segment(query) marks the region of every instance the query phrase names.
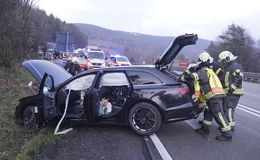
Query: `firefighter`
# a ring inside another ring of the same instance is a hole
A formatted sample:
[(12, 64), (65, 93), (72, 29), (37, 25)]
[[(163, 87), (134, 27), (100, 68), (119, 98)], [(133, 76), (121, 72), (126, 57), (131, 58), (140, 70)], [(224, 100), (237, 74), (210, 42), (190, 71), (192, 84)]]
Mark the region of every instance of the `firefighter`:
[[(209, 54), (210, 53), (204, 52), (199, 55), (202, 56), (208, 59), (209, 63), (209, 68), (212, 69), (219, 78), (222, 76), (222, 68), (221, 68), (219, 63), (215, 61), (214, 60)], [(182, 75), (186, 75), (192, 73), (192, 72), (196, 72), (198, 69), (198, 64), (196, 64), (191, 66), (181, 74), (180, 77), (182, 77)], [(188, 82), (188, 84), (192, 90), (192, 93), (194, 93), (194, 88), (193, 83)], [(186, 80), (181, 80), (184, 81)]]
[(201, 134), (209, 134), (209, 126), (212, 125), (213, 119), (214, 118), (216, 122), (217, 122), (221, 129), (222, 134), (220, 136), (216, 136), (217, 141), (218, 140), (225, 141), (232, 141), (231, 128), (224, 113), (222, 104), (222, 100), (225, 95), (223, 88), (219, 79), (212, 69), (209, 68), (211, 60), (206, 52), (204, 52), (199, 55), (199, 61), (197, 67), (196, 72), (190, 73), (191, 74), (182, 75), (181, 80), (190, 81), (194, 81), (195, 85), (195, 98), (199, 101), (205, 103), (209, 108), (209, 114), (204, 115), (204, 120), (203, 120), (201, 128), (194, 130), (197, 132)]
[(80, 66), (79, 66), (78, 62), (78, 58), (77, 57), (73, 57), (72, 60), (68, 60), (64, 67), (65, 69), (66, 70), (73, 75), (75, 75), (81, 72)]
[[(209, 68), (213, 70), (218, 77), (220, 78), (222, 74), (222, 70), (218, 62), (214, 61), (214, 59), (208, 54), (210, 53), (204, 52), (200, 54), (200, 57), (204, 57), (209, 63)], [(182, 73), (182, 75), (186, 75), (192, 73), (192, 72), (196, 72), (198, 70), (198, 66), (197, 64), (193, 66), (192, 66)], [(208, 117), (209, 114), (212, 114), (208, 107), (207, 105), (206, 107), (206, 104), (201, 106), (204, 106), (204, 117)], [(187, 82), (186, 82), (189, 86), (191, 89), (191, 91), (194, 95), (194, 83), (191, 81)], [(203, 120), (201, 120), (200, 119), (199, 124), (202, 124), (203, 122)], [(184, 79), (183, 81), (185, 81)]]
[(241, 65), (237, 62), (235, 61), (237, 57), (232, 54), (232, 53), (228, 51), (224, 51), (219, 54), (219, 60), (221, 63), (223, 70), (223, 74), (221, 80), (226, 96), (223, 100), (223, 105), (225, 114), (228, 120), (231, 127), (231, 130), (234, 131), (235, 122), (234, 119), (234, 112), (239, 100), (241, 95), (243, 95), (242, 81), (243, 79), (243, 69)]

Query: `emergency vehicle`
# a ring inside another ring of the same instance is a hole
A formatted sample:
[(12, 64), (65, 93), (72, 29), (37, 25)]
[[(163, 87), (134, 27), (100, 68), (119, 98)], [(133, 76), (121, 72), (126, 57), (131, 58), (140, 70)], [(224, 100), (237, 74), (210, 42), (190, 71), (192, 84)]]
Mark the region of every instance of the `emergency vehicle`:
[(90, 65), (92, 64), (88, 64), (88, 60), (87, 62), (85, 55), (84, 56), (84, 52), (76, 51), (78, 52), (64, 52), (62, 58), (65, 60), (70, 60), (74, 57), (77, 57), (78, 59), (78, 64), (81, 66), (79, 67), (83, 70), (92, 69), (94, 68)]
[(111, 55), (110, 58), (110, 66), (131, 66), (131, 64), (127, 57), (119, 55)]
[(85, 55), (87, 59), (88, 65), (91, 66), (93, 67), (91, 68), (101, 68), (105, 67), (105, 56), (104, 51), (95, 46), (87, 46), (85, 49)]

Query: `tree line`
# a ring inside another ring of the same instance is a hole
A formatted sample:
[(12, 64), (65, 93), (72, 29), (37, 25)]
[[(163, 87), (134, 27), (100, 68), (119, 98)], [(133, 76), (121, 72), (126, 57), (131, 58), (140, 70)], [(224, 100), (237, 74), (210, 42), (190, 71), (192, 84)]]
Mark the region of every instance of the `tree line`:
[[(89, 37), (91, 45), (96, 45), (122, 53), (129, 57), (133, 61), (137, 61), (150, 60), (162, 53), (172, 39), (172, 37), (152, 36), (134, 33), (123, 32), (119, 31), (114, 31), (91, 25), (75, 24), (69, 24), (52, 15), (53, 14), (47, 15), (45, 11), (38, 8), (34, 7), (34, 0), (0, 0), (0, 66), (11, 67), (12, 64), (28, 58), (36, 52), (39, 46), (42, 46), (46, 48), (46, 42), (55, 42), (57, 32), (68, 32), (74, 34), (76, 47), (84, 47), (88, 42), (88, 37)], [(255, 44), (254, 40), (245, 28), (238, 25), (232, 24), (228, 26), (226, 31), (219, 35), (217, 41), (212, 41), (206, 50), (216, 59), (218, 59), (218, 54), (225, 49), (231, 51), (234, 55), (238, 56), (238, 60), (247, 72), (260, 72), (260, 50), (253, 44)], [(200, 52), (201, 48), (193, 49)]]
[(255, 46), (254, 44), (255, 44), (254, 40), (245, 28), (239, 25), (233, 24), (232, 24), (228, 26), (228, 28), (222, 34), (218, 36), (218, 41), (216, 42), (211, 42), (207, 50), (215, 59), (219, 59), (218, 58), (219, 53), (225, 50), (227, 50), (231, 52), (236, 56), (238, 57), (237, 60), (243, 67), (245, 71), (250, 72), (260, 72), (260, 49)]
[(24, 59), (32, 56), (37, 50), (39, 45), (46, 49), (46, 42), (55, 42), (57, 32), (68, 32), (74, 34), (76, 47), (84, 47), (87, 43), (88, 40), (86, 35), (82, 34), (82, 32), (74, 25), (61, 20), (55, 17), (51, 14), (47, 15), (45, 11), (38, 8), (34, 7), (34, 0), (0, 0), (0, 66), (7, 67), (11, 67), (13, 63), (16, 63)]

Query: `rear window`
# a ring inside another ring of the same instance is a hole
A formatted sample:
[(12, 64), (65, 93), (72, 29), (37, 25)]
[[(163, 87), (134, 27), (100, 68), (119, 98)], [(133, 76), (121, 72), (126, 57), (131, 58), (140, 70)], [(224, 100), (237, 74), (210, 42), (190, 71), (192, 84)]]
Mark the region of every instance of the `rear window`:
[(152, 74), (148, 72), (142, 71), (127, 71), (127, 73), (133, 85), (141, 85), (158, 84), (162, 84), (163, 82), (158, 78)]

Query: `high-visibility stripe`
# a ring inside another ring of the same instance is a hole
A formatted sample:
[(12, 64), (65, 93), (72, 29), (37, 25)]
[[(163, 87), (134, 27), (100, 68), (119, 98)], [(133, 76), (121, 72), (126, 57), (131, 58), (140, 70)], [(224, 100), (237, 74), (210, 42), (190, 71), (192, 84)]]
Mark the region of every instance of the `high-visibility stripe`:
[(231, 88), (235, 89), (234, 90), (238, 88), (232, 83), (231, 86)]
[(235, 122), (234, 121), (229, 123), (231, 127), (232, 126), (235, 126)]
[(233, 93), (234, 94), (244, 94), (244, 90), (242, 89), (238, 89), (238, 88), (234, 90)]
[(232, 115), (232, 108), (229, 108), (228, 110), (228, 114), (229, 122), (233, 122)]
[(195, 98), (199, 98), (201, 94), (199, 82), (197, 81), (195, 81)]
[(222, 124), (223, 124), (224, 128), (227, 128), (228, 126), (225, 121), (221, 112), (218, 112), (218, 115)]
[(191, 72), (187, 69), (185, 72), (189, 74), (191, 74)]
[(193, 76), (195, 81), (198, 81), (199, 79), (199, 77), (197, 73), (192, 73)]
[(216, 72), (216, 75), (218, 75), (222, 69), (220, 68), (218, 68)]
[(208, 92), (205, 96), (206, 101), (207, 100), (214, 96), (215, 95), (224, 94), (226, 93), (222, 90), (223, 91), (212, 91)]
[(208, 125), (212, 125), (212, 121), (204, 120), (203, 119), (202, 123)]
[[(236, 94), (240, 95), (244, 94), (244, 90), (239, 88), (236, 88), (233, 92), (232, 94)], [(225, 88), (224, 90), (227, 95), (228, 91), (230, 88)]]
[(229, 87), (229, 76), (230, 72), (226, 72), (225, 77), (225, 87)]
[(183, 75), (182, 74), (181, 79), (184, 83), (186, 81)]
[(229, 108), (228, 110), (228, 114), (229, 122), (230, 126), (235, 126), (235, 123), (232, 117), (232, 108)]
[(230, 125), (227, 127), (221, 128), (222, 133), (223, 132), (228, 131), (231, 129)]

